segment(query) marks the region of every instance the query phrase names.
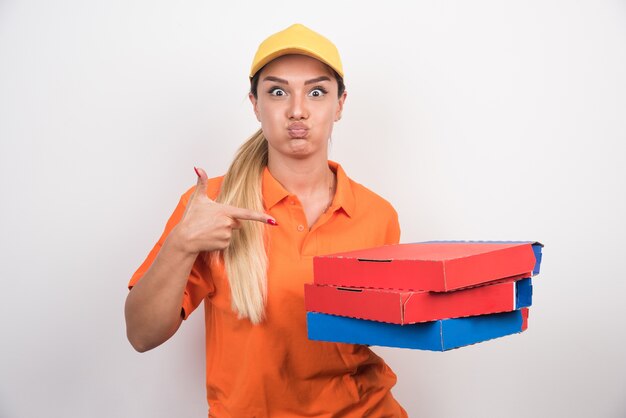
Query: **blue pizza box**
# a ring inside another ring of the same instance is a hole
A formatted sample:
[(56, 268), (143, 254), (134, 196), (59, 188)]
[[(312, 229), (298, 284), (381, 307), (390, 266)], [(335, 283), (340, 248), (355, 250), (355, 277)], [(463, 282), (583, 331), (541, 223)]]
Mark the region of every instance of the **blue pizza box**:
[(308, 339), (312, 340), (393, 347), (437, 351), (445, 351), (521, 332), (527, 329), (528, 308), (522, 308), (515, 311), (442, 320), (404, 325), (373, 321), (313, 312), (307, 312)]

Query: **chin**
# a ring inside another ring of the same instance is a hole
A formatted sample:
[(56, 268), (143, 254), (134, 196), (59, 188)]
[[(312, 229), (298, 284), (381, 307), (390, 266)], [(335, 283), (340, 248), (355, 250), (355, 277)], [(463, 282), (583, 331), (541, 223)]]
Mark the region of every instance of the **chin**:
[(307, 140), (301, 139), (293, 140), (289, 143), (289, 148), (288, 153), (291, 155), (302, 155), (304, 156), (312, 154), (315, 150), (311, 149), (311, 144)]
[(292, 151), (287, 155), (290, 157), (297, 159), (305, 159), (313, 155), (313, 153), (304, 151)]

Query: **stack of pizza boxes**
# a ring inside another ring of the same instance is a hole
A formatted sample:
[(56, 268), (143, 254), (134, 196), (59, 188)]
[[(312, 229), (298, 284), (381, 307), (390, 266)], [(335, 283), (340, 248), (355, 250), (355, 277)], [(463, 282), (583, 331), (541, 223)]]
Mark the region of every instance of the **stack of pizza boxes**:
[(314, 282), (305, 286), (305, 304), (309, 339), (314, 340), (444, 351), (524, 331), (527, 327), (528, 311), (532, 301), (532, 276), (539, 273), (542, 245), (537, 242), (431, 242), (391, 245), (369, 249), (314, 257)]

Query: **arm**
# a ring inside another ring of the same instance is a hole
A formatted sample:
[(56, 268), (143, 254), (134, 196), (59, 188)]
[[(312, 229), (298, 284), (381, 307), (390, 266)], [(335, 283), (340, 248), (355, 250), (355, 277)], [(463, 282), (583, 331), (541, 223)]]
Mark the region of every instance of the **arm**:
[(165, 241), (152, 265), (142, 278), (131, 290), (126, 299), (125, 312), (128, 339), (132, 346), (139, 352), (144, 352), (156, 347), (169, 339), (178, 329), (182, 321), (181, 303), (187, 280), (197, 254), (186, 252), (181, 247), (181, 237), (176, 234), (176, 227)]
[(198, 184), (187, 205), (181, 219), (166, 238), (153, 263), (143, 276), (133, 287), (127, 297), (125, 307), (125, 314), (128, 340), (137, 351), (142, 352), (155, 348), (170, 338), (178, 329), (182, 321), (182, 301), (188, 279), (194, 263), (200, 253), (222, 250), (228, 247), (233, 229), (239, 228), (240, 220), (249, 220), (267, 222), (271, 218), (265, 214), (216, 203), (207, 197), (207, 176), (203, 170), (198, 170)]

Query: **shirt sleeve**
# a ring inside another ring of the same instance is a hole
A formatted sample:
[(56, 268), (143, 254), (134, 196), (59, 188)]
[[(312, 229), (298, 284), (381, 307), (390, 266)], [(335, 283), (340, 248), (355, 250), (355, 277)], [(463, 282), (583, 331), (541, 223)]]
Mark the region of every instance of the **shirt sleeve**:
[[(212, 295), (215, 289), (210, 272), (209, 263), (205, 253), (201, 253), (195, 261), (191, 269), (181, 304), (182, 313), (185, 320), (199, 305), (206, 297)], [(144, 261), (131, 277), (128, 285), (129, 291), (139, 281), (148, 270), (156, 258), (164, 242), (174, 227), (179, 223), (183, 216), (192, 189), (183, 195), (169, 219), (161, 236)]]
[(400, 227), (397, 212), (392, 208), (392, 215), (389, 220), (385, 240), (385, 245), (394, 244), (398, 244), (400, 239), (400, 232), (401, 234)]

